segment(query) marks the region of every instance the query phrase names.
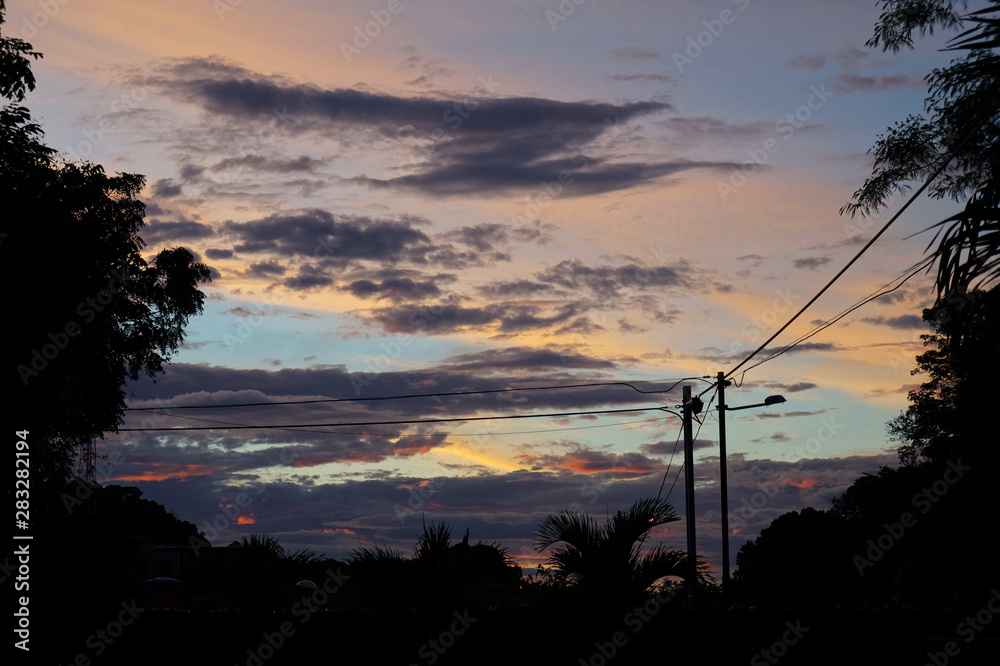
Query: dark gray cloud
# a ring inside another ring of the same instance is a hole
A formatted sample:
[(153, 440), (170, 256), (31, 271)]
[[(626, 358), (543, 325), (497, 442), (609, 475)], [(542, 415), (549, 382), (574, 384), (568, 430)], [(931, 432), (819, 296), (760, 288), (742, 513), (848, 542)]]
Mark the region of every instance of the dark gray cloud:
[(844, 70), (851, 71), (856, 71), (862, 68), (863, 62), (871, 56), (872, 52), (855, 47), (850, 47), (839, 50), (830, 57)]
[(812, 416), (823, 414), (828, 411), (824, 409), (819, 410), (809, 411), (798, 410), (794, 411), (768, 412), (761, 411), (754, 414), (754, 418), (761, 419), (790, 418)]
[(808, 53), (806, 54), (801, 54), (792, 58), (788, 63), (791, 67), (795, 67), (813, 70), (823, 69), (827, 62), (827, 56), (820, 54)]
[(804, 270), (815, 270), (827, 264), (832, 260), (831, 257), (825, 256), (821, 256), (819, 257), (808, 257), (794, 260), (793, 264), (796, 268)]
[[(361, 269), (367, 263), (395, 267), (401, 264), (438, 266), (449, 269), (458, 269), (509, 260), (509, 254), (497, 247), (486, 253), (476, 248), (491, 240), (496, 242), (516, 236), (511, 230), (489, 229), (490, 225), (463, 228), (456, 232), (433, 238), (421, 228), (431, 225), (426, 219), (405, 214), (394, 218), (377, 218), (349, 215), (334, 215), (318, 208), (272, 214), (265, 218), (244, 222), (229, 221), (222, 225), (222, 230), (232, 237), (235, 251), (244, 254), (266, 254), (299, 262), (305, 260), (311, 262), (304, 272), (315, 287), (315, 279), (324, 276), (330, 285), (338, 272)], [(367, 280), (379, 283), (368, 275), (354, 274), (350, 281)], [(365, 293), (366, 288), (374, 295), (373, 285), (357, 285), (358, 296)], [(442, 239), (457, 239), (470, 249), (464, 250)], [(529, 228), (524, 230), (526, 237), (540, 230)], [(405, 284), (395, 284), (396, 292), (401, 294)], [(395, 277), (416, 277), (412, 275), (382, 276), (391, 279)], [(433, 290), (427, 285), (427, 295), (433, 295)]]
[(888, 317), (883, 316), (863, 317), (862, 321), (873, 324), (886, 326), (891, 328), (909, 330), (909, 329), (926, 330), (930, 327), (919, 315), (911, 314), (905, 314), (903, 315)]
[(646, 60), (659, 58), (659, 53), (652, 48), (648, 47), (640, 47), (630, 46), (628, 47), (622, 47), (614, 49), (608, 52), (608, 55), (615, 59), (622, 60)]
[(649, 288), (677, 287), (688, 288), (692, 286), (689, 280), (684, 274), (685, 267), (657, 266), (648, 266), (630, 262), (619, 266), (589, 266), (578, 260), (564, 260), (558, 264), (535, 274), (537, 281), (575, 292), (587, 290), (602, 298), (619, 296), (622, 289), (629, 288), (641, 290)]
[(341, 215), (335, 218), (330, 212), (318, 209), (308, 209), (302, 211), (274, 214), (262, 219), (245, 222), (226, 222), (222, 228), (236, 238), (235, 251), (243, 253), (266, 253), (279, 256), (314, 258), (318, 261), (340, 265), (356, 260), (367, 260), (392, 263), (404, 260), (423, 261), (434, 248), (428, 236), (417, 227), (428, 223), (421, 218), (403, 216), (398, 219), (374, 219), (366, 217)]
[(248, 269), (247, 274), (252, 277), (265, 277), (280, 276), (286, 274), (287, 268), (273, 261), (267, 261), (251, 264)]
[(326, 162), (307, 156), (301, 156), (291, 159), (276, 159), (260, 155), (250, 154), (238, 157), (228, 158), (221, 160), (212, 166), (212, 170), (219, 171), (230, 169), (250, 169), (257, 171), (284, 173), (295, 172), (312, 172), (323, 166)]
[(214, 235), (212, 228), (207, 225), (198, 222), (187, 220), (168, 222), (152, 219), (140, 231), (140, 235), (146, 243), (150, 245), (168, 243), (179, 240), (190, 240), (206, 238)]
[(387, 277), (378, 282), (367, 279), (355, 280), (340, 288), (359, 298), (388, 299), (398, 303), (404, 301), (417, 301), (442, 295), (438, 282), (452, 282), (457, 279), (454, 275), (444, 274), (422, 282), (406, 276), (394, 277)]
[(169, 179), (158, 179), (152, 186), (152, 192), (154, 197), (169, 198), (176, 197), (182, 194), (183, 190), (182, 186)]
[(777, 382), (764, 382), (759, 385), (768, 388), (778, 390), (788, 393), (794, 393), (812, 389), (817, 387), (817, 384), (809, 382), (798, 382), (790, 384)]
[(905, 74), (900, 74), (876, 76), (869, 76), (850, 73), (842, 73), (836, 77), (833, 86), (835, 92), (843, 94), (850, 94), (856, 92), (881, 92), (890, 90), (907, 89), (922, 90), (926, 84), (920, 79), (913, 79)]
[(303, 264), (298, 267), (298, 274), (294, 276), (282, 279), (282, 284), (289, 289), (300, 291), (306, 291), (317, 288), (331, 286), (335, 283), (334, 279), (324, 270), (312, 264)]
[(691, 117), (678, 116), (656, 121), (656, 124), (667, 129), (680, 139), (688, 142), (694, 139), (701, 141), (712, 139), (725, 141), (749, 139), (764, 136), (773, 131), (773, 124), (768, 122), (760, 121), (737, 124), (731, 123), (723, 119), (711, 116), (697, 116)]
[(207, 258), (215, 260), (232, 258), (234, 254), (233, 250), (218, 248), (210, 248), (205, 250), (205, 254)]
[[(661, 440), (656, 442), (641, 445), (641, 450), (650, 455), (669, 458), (673, 454), (675, 462), (682, 463), (684, 452), (684, 445), (683, 441), (677, 440)], [(715, 448), (719, 445), (716, 441), (698, 438), (693, 440), (693, 450)]]
[(739, 165), (733, 162), (707, 162), (682, 159), (663, 163), (616, 163), (595, 159), (572, 158), (531, 161), (519, 159), (507, 163), (477, 159), (470, 155), (463, 156), (417, 174), (385, 179), (376, 179), (363, 176), (353, 178), (349, 181), (375, 188), (403, 187), (441, 196), (488, 196), (504, 194), (511, 190), (535, 190), (547, 193), (546, 184), (557, 189), (560, 196), (583, 196), (625, 189), (685, 171), (702, 168), (723, 169), (736, 169)]
[(557, 454), (543, 453), (525, 453), (518, 457), (519, 461), (529, 467), (531, 471), (554, 469), (561, 469), (588, 475), (599, 475), (602, 480), (617, 479), (632, 479), (663, 471), (662, 463), (637, 452), (629, 452), (621, 454), (595, 450), (577, 445), (570, 452)]
[(672, 83), (676, 80), (676, 76), (669, 74), (658, 74), (636, 73), (634, 74), (615, 74), (608, 77), (612, 80), (622, 82), (629, 82), (645, 84), (654, 83), (662, 84), (663, 83)]
[[(745, 352), (731, 353), (717, 347), (707, 347), (699, 350), (701, 354), (694, 357), (716, 363), (733, 363), (743, 361), (745, 357)], [(807, 351), (832, 352), (842, 349), (833, 343), (803, 342), (787, 349), (784, 353), (788, 354), (801, 353)], [(769, 347), (760, 351), (756, 357), (758, 359), (763, 359), (786, 348), (780, 347)]]
[(390, 308), (372, 310), (368, 315), (372, 320), (390, 332), (405, 333), (444, 334), (467, 330), (481, 330), (503, 336), (527, 331), (543, 329), (566, 323), (583, 312), (583, 305), (576, 302), (564, 303), (550, 308), (509, 302), (490, 304), (483, 306), (465, 306), (450, 302), (433, 304), (415, 305), (401, 305)]
[(630, 122), (671, 108), (664, 102), (645, 101), (616, 104), (597, 102), (570, 102), (528, 97), (482, 98), (403, 97), (351, 89), (325, 89), (276, 77), (266, 77), (227, 62), (210, 59), (171, 60), (163, 66), (159, 83), (168, 91), (221, 117), (262, 120), (279, 113), (290, 120), (282, 126), (284, 131), (349, 136), (363, 130), (410, 145), (420, 157), (412, 166), (415, 173), (380, 179), (361, 174), (344, 180), (374, 187), (404, 187), (438, 195), (500, 195), (514, 190), (537, 189), (545, 182), (557, 181), (562, 195), (573, 196), (624, 189), (694, 168), (736, 168), (735, 164), (672, 159), (660, 162), (612, 162), (609, 156), (615, 133)]
[(753, 267), (758, 267), (762, 264), (764, 259), (761, 255), (757, 254), (750, 254), (737, 257), (737, 260), (749, 263)]
[(609, 361), (594, 358), (572, 351), (558, 351), (547, 349), (537, 349), (520, 346), (464, 354), (451, 357), (444, 361), (450, 370), (472, 371), (476, 370), (503, 371), (548, 368), (561, 368), (616, 369), (615, 364)]
[(515, 296), (525, 297), (536, 296), (544, 292), (552, 291), (554, 288), (551, 284), (523, 279), (518, 279), (509, 281), (497, 281), (481, 286), (480, 290), (484, 295), (503, 298)]

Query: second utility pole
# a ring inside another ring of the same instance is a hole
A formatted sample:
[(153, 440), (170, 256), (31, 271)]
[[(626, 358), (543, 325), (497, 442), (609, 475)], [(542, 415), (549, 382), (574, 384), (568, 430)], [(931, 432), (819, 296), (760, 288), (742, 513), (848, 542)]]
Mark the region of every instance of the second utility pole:
[(694, 609), (697, 604), (697, 563), (695, 511), (693, 441), (693, 407), (690, 385), (684, 385), (683, 390), (683, 416), (685, 475), (685, 505), (686, 517), (688, 565), (687, 570), (687, 601), (688, 609)]

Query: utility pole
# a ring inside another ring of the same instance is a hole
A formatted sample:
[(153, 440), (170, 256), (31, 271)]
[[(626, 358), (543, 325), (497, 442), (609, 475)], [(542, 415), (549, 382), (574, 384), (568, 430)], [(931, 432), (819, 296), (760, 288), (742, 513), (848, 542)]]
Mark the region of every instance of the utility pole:
[(763, 403), (734, 407), (729, 407), (725, 402), (725, 388), (731, 385), (731, 382), (725, 379), (725, 374), (720, 371), (717, 375), (718, 404), (720, 467), (721, 527), (722, 533), (722, 591), (724, 604), (727, 608), (730, 595), (730, 542), (729, 519), (727, 447), (725, 412), (773, 405), (786, 402), (785, 398), (780, 395), (768, 396)]
[(728, 607), (730, 588), (730, 542), (729, 519), (728, 484), (725, 412), (726, 408), (725, 399), (725, 389), (730, 383), (725, 378), (724, 372), (720, 371), (717, 376), (719, 434), (720, 468), (721, 522), (722, 539), (722, 590), (724, 606)]
[(685, 498), (688, 564), (687, 579), (687, 605), (689, 610), (695, 609), (697, 605), (697, 564), (694, 481), (693, 436), (693, 417), (692, 390), (690, 385), (684, 385), (683, 390), (683, 418), (685, 469)]

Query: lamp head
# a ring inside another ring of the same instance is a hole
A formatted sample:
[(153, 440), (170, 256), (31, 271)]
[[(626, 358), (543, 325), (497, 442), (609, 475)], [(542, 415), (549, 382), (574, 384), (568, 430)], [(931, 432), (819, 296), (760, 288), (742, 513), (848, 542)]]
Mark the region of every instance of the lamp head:
[(772, 395), (765, 398), (764, 405), (769, 406), (774, 404), (778, 404), (786, 402), (786, 400), (783, 396), (779, 395)]

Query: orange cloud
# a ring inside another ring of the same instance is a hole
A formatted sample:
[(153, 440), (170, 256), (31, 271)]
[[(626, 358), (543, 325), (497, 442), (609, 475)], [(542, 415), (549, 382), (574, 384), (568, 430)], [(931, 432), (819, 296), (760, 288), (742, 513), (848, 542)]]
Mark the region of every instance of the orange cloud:
[(184, 464), (161, 462), (163, 463), (145, 463), (145, 466), (151, 468), (144, 471), (132, 473), (126, 473), (109, 477), (109, 480), (134, 482), (143, 481), (162, 481), (174, 479), (184, 479), (212, 474), (215, 470), (204, 464)]
[(546, 468), (563, 469), (582, 474), (614, 473), (628, 475), (642, 475), (663, 469), (659, 463), (641, 454), (635, 453), (628, 453), (621, 455), (583, 449), (579, 449), (560, 456), (523, 454), (517, 457), (519, 461), (536, 469)]
[(794, 480), (788, 480), (786, 484), (799, 488), (811, 488), (819, 485), (820, 481), (816, 479), (811, 479), (807, 478), (796, 481)]
[(346, 528), (318, 528), (316, 529), (300, 529), (299, 532), (312, 532), (317, 533), (338, 534), (357, 535), (356, 531)]

